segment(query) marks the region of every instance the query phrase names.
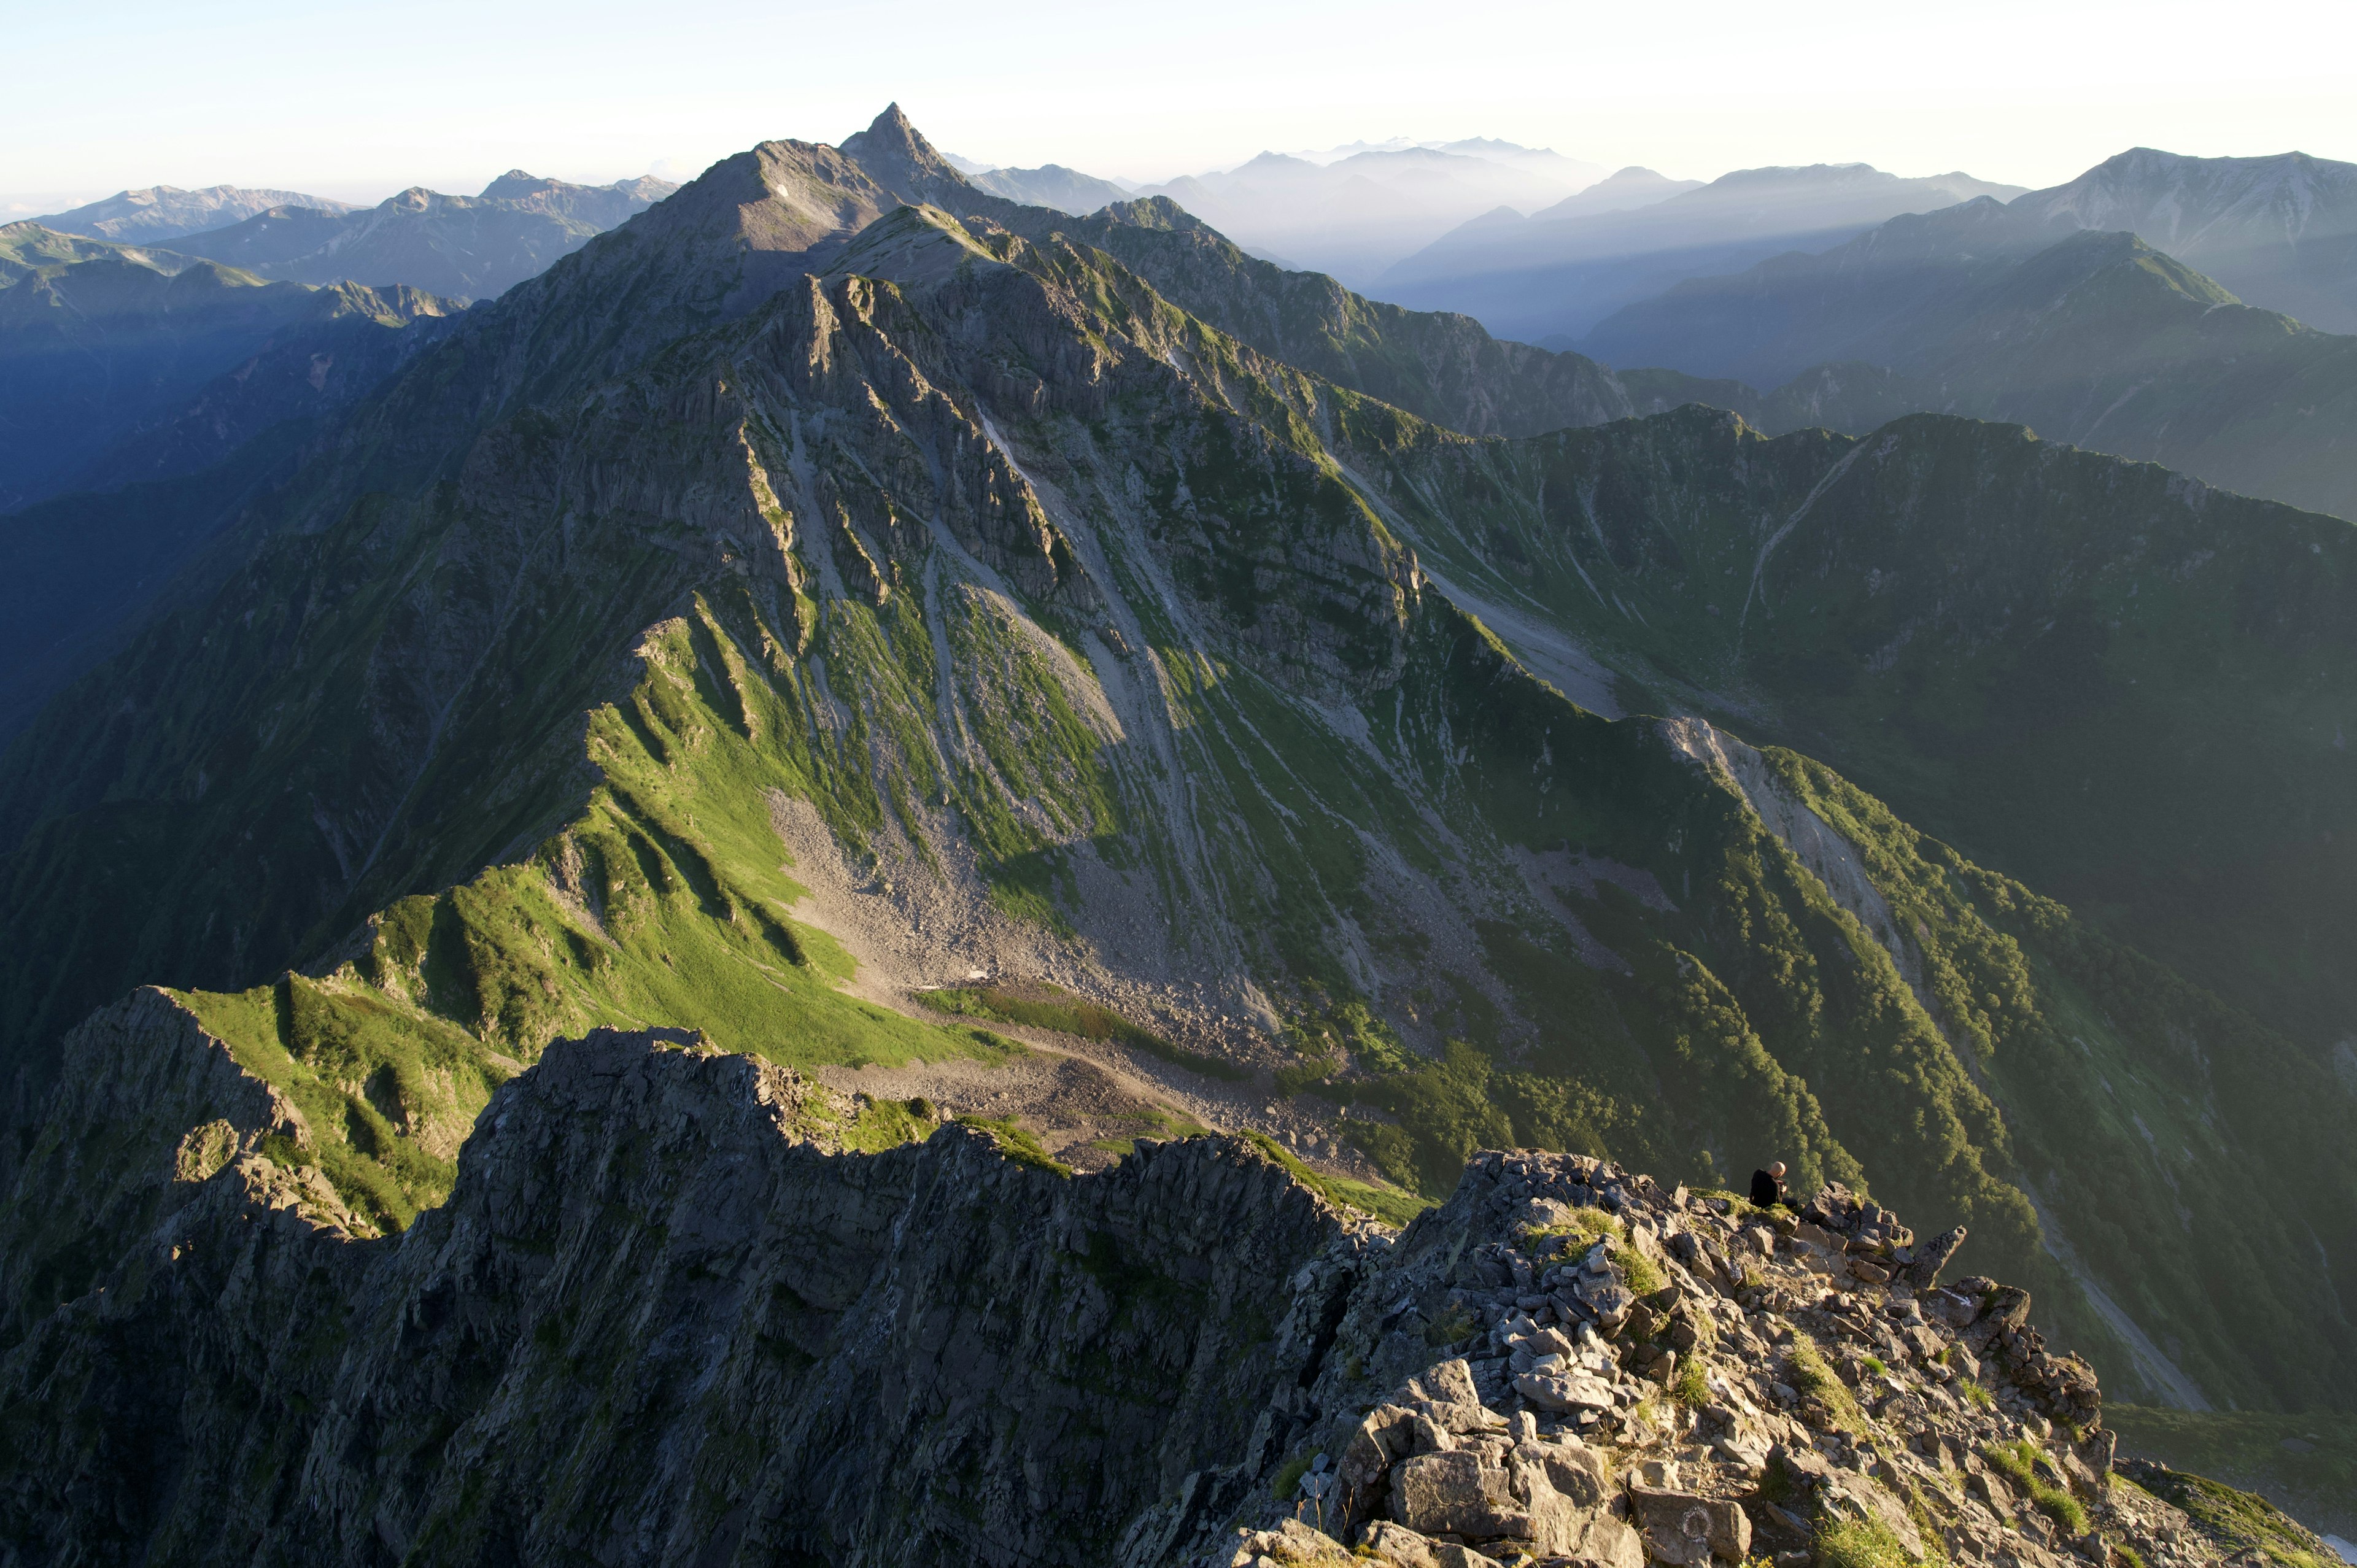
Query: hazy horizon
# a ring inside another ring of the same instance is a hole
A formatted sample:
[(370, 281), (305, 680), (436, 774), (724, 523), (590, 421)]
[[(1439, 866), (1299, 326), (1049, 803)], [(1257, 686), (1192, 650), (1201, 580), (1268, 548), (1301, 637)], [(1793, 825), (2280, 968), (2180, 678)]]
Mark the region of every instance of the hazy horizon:
[[(1354, 11), (1347, 27), (1302, 6), (1212, 4), (1190, 13), (1184, 31), (1052, 0), (979, 14), (931, 0), (896, 11), (887, 48), (859, 6), (698, 0), (650, 32), (637, 8), (601, 0), (565, 7), (533, 0), (488, 17), (445, 0), (414, 10), (417, 70), (383, 70), (377, 24), (359, 13), (322, 16), (280, 0), (223, 16), (135, 0), (102, 16), (55, 10), (16, 21), (17, 57), (48, 68), (10, 73), (0, 124), (12, 153), (0, 173), (0, 213), (22, 218), (153, 185), (280, 188), (367, 204), (414, 185), (469, 195), (510, 167), (594, 184), (653, 173), (678, 182), (764, 138), (839, 142), (895, 100), (937, 146), (998, 166), (1060, 165), (1142, 184), (1235, 166), (1259, 154), (1369, 142), (1493, 137), (1617, 168), (1637, 163), (1675, 177), (1708, 179), (1740, 166), (1863, 162), (1905, 177), (1962, 172), (2034, 188), (2055, 184), (2133, 145), (2207, 156), (2304, 152), (2357, 161), (2357, 126), (2341, 78), (2286, 64), (2341, 59), (2357, 28), (2345, 9), (2259, 0), (2221, 31), (2209, 6), (2155, 5), (2124, 23), (2113, 7), (2007, 2), (1971, 17), (1843, 4), (1817, 7), (1809, 26), (1762, 27), (1757, 10), (1711, 0), (1668, 32), (1624, 11), (1590, 5), (1492, 5), (1437, 29), (1425, 7), (1382, 4)], [(713, 88), (715, 67), (742, 77), (741, 91)]]

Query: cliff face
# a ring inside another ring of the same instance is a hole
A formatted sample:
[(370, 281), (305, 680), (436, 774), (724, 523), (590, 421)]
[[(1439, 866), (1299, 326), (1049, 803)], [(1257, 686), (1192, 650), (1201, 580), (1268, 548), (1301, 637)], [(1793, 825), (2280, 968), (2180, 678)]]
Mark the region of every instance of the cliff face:
[[(881, 1155), (831, 1154), (826, 1093), (784, 1069), (668, 1038), (601, 1033), (557, 1047), (494, 1097), (463, 1154), (453, 1199), (395, 1240), (355, 1240), (289, 1152), (283, 1103), (166, 999), (148, 992), (77, 1035), (77, 1070), (136, 1050), (158, 1095), (151, 1113), (102, 1151), (127, 1195), (70, 1216), (96, 1268), (73, 1281), (65, 1260), (13, 1291), (1, 1532), (29, 1561), (724, 1561), (1100, 1562), (1128, 1518), (1206, 1466), (1250, 1452), (1265, 1393), (1314, 1367), (1326, 1289), (1291, 1289), (1303, 1265), (1331, 1257), (1346, 1273), (1368, 1246), (1272, 1162), (1226, 1140), (1163, 1146), (1084, 1181), (1006, 1160), (988, 1134), (957, 1127)], [(15, 1187), (5, 1255), (50, 1227), (51, 1195), (73, 1191), (113, 1119), (105, 1093), (139, 1097), (137, 1079), (76, 1075)], [(42, 1285), (72, 1298), (43, 1314)], [(219, 1144), (217, 1169), (185, 1155)]]
[(1867, 1539), (1970, 1563), (2107, 1563), (2116, 1542), (2173, 1565), (2215, 1561), (2198, 1536), (2172, 1543), (2167, 1507), (2113, 1484), (2093, 1374), (2029, 1328), (2027, 1294), (1981, 1280), (1934, 1288), (1961, 1231), (1921, 1246), (1895, 1217), (1830, 1187), (1800, 1219), (1670, 1189), (1581, 1155), (1480, 1155), (1451, 1200), (1399, 1235), (1344, 1219), (1252, 1144), (1214, 1136), (1139, 1148), (1112, 1172), (1076, 1178), (963, 1125), (876, 1155), (840, 1152), (852, 1107), (788, 1070), (661, 1032), (561, 1041), (494, 1095), (463, 1151), (452, 1198), (395, 1238), (358, 1240), (302, 1154), (300, 1117), (167, 996), (144, 992), (78, 1031), (47, 1121), (0, 1215), (11, 1340), (0, 1373), (0, 1536), (13, 1563), (1163, 1563), (1341, 1561), (1346, 1540), (1402, 1568), (1550, 1558), (1637, 1568)]

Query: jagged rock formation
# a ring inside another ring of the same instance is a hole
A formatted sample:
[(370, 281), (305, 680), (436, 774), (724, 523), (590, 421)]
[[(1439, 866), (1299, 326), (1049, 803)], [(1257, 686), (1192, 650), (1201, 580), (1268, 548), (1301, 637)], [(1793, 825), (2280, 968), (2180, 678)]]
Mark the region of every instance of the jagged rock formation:
[[(600, 1035), (559, 1048), (493, 1097), (464, 1154), (453, 1198), (396, 1240), (360, 1240), (303, 1155), (297, 1114), (154, 994), (78, 1031), (70, 1079), (11, 1196), (5, 1255), (53, 1260), (11, 1279), (2, 1539), (25, 1561), (1098, 1561), (1127, 1519), (1189, 1474), (1249, 1451), (1261, 1402), (1312, 1354), (1322, 1295), (1287, 1293), (1301, 1267), (1370, 1246), (1265, 1156), (1222, 1140), (1167, 1146), (1083, 1181), (1006, 1161), (989, 1134), (956, 1127), (880, 1155), (834, 1155), (845, 1112), (797, 1075), (681, 1040)], [(108, 1181), (96, 1209), (55, 1215), (45, 1195)]]
[(1577, 1155), (1480, 1155), (1448, 1203), (1398, 1235), (1348, 1222), (1249, 1144), (1216, 1137), (1141, 1147), (1111, 1172), (1078, 1178), (1006, 1155), (990, 1132), (955, 1125), (881, 1154), (842, 1152), (865, 1111), (776, 1068), (677, 1036), (599, 1034), (557, 1046), (492, 1096), (465, 1149), (452, 1197), (399, 1237), (363, 1240), (307, 1159), (301, 1113), (169, 1000), (150, 992), (87, 1024), (1, 1212), (0, 1533), (10, 1563), (1126, 1563), (1343, 1562), (1342, 1540), (1402, 1568), (1543, 1561), (1690, 1568), (1867, 1537), (1922, 1559), (2043, 1568), (2129, 1546), (2172, 1568), (2216, 1562), (2198, 1539), (2171, 1541), (2166, 1507), (2113, 1486), (2093, 1376), (2040, 1346), (2022, 1291), (1934, 1278), (1955, 1237), (1921, 1250), (1894, 1217), (1831, 1186), (1800, 1217), (1760, 1215)]

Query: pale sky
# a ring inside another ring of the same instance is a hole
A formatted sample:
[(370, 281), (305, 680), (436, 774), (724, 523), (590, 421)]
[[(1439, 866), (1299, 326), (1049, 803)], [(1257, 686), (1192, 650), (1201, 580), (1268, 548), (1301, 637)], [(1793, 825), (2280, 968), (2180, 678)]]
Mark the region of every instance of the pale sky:
[(1151, 180), (1237, 163), (1257, 152), (1389, 138), (1501, 137), (1615, 167), (1637, 162), (1688, 178), (1767, 164), (1861, 161), (1910, 176), (1953, 170), (2033, 187), (2053, 184), (2131, 145), (2206, 156), (2303, 151), (2357, 162), (2357, 5), (2279, 0), (2158, 0), (2137, 5), (2022, 0), (1933, 6), (1879, 0), (1485, 3), (1303, 5), (1279, 0), (1202, 0), (1160, 7), (1044, 0), (813, 4), (805, 0), (413, 0), (399, 6), (283, 0), (0, 0), (0, 217), (48, 210), (135, 186), (236, 183), (372, 201), (411, 184), (470, 194), (508, 167), (594, 182), (654, 172), (679, 179), (766, 137), (839, 142), (896, 98), (937, 145), (999, 164), (1063, 163), (1103, 176)]

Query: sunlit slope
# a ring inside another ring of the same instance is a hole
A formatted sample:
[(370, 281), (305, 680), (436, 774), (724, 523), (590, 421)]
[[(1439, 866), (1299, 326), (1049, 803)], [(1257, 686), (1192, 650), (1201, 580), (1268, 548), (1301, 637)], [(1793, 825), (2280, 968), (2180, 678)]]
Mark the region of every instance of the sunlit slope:
[[(11, 1052), (38, 1071), (48, 1038), (103, 996), (144, 980), (243, 997), (191, 1002), (312, 1095), (314, 1136), (388, 1223), (436, 1194), (419, 1130), (466, 1114), (469, 1088), (589, 1022), (669, 1024), (806, 1064), (1000, 1048), (963, 1028), (915, 1023), (845, 993), (835, 947), (803, 918), (780, 822), (813, 819), (884, 909), (1017, 935), (1063, 984), (1131, 1007), (1140, 1024), (1353, 1104), (1354, 1135), (1394, 1176), (1437, 1185), (1476, 1144), (1537, 1143), (1609, 1152), (1664, 1173), (1724, 1183), (1773, 1152), (1812, 1180), (1864, 1182), (1928, 1226), (1969, 1223), (1982, 1268), (2053, 1289), (2057, 1320), (2114, 1366), (2130, 1354), (2041, 1251), (2033, 1192), (2092, 1271), (2209, 1386), (2291, 1402), (2352, 1376), (2307, 1229), (2351, 1183), (2332, 1154), (2286, 1153), (2230, 1099), (2208, 1120), (2266, 1198), (2241, 1229), (2269, 1276), (2227, 1303), (2170, 1287), (2189, 1219), (2107, 1132), (2071, 1149), (2035, 1119), (2067, 1095), (2180, 1093), (2165, 1043), (2226, 1041), (2192, 1001), (2151, 1021), (2106, 998), (2175, 994), (2062, 912), (1922, 838), (1825, 771), (1685, 721), (1609, 720), (1536, 677), (1461, 595), (1426, 572), (1415, 539), (1513, 505), (1511, 480), (1555, 447), (1459, 438), (1265, 358), (1178, 310), (1103, 253), (902, 208), (737, 322), (681, 338), (564, 399), (500, 412), (440, 457), (434, 392), (487, 353), (478, 336), (421, 361), (355, 439), (357, 467), (385, 488), (349, 494), (350, 466), (313, 481), (310, 512), (209, 605), (158, 627), (12, 753), (3, 788), (38, 824), (6, 859)], [(2255, 1033), (2240, 1093), (2321, 1101), (2315, 1070)], [(2083, 1051), (2051, 1021), (2078, 1000), (2107, 1019)], [(2159, 1238), (2147, 1252), (2109, 1245), (2111, 1218)], [(1699, 459), (1671, 473), (1697, 487), (1737, 483)], [(1837, 449), (1792, 447), (1793, 483)]]

